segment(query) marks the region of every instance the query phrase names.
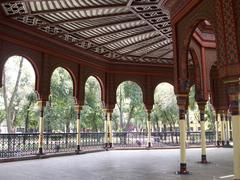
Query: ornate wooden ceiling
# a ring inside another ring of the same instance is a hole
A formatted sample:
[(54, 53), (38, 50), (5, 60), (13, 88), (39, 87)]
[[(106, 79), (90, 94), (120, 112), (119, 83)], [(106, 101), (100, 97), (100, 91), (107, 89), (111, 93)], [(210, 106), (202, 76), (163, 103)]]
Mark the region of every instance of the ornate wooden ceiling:
[(122, 62), (157, 63), (162, 64), (172, 64), (173, 60), (173, 52), (170, 21), (168, 12), (161, 6), (163, 0), (24, 0), (20, 1), (10, 0), (1, 0), (1, 6), (7, 17), (21, 22), (46, 33), (56, 39), (60, 39), (74, 46), (77, 46), (104, 56), (111, 61)]

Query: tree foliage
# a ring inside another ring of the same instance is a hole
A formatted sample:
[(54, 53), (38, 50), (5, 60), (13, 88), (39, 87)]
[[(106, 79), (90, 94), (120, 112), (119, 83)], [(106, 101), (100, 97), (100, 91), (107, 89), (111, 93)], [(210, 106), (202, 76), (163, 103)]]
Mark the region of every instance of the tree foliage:
[[(32, 67), (28, 61), (23, 57), (19, 56), (11, 56), (5, 64), (3, 72), (2, 81), (3, 79), (2, 95), (4, 110), (4, 112), (1, 112), (1, 118), (5, 116), (6, 123), (7, 125), (7, 129), (9, 133), (12, 133), (16, 131), (15, 127), (20, 124), (23, 123), (26, 118), (23, 114), (26, 102), (30, 99), (27, 98), (31, 95), (29, 94), (34, 94), (35, 75)], [(29, 107), (29, 108), (34, 104), (31, 104), (35, 102), (32, 102)]]
[(102, 108), (101, 95), (101, 89), (100, 85), (98, 81), (95, 77), (91, 76), (87, 79), (85, 86), (85, 104), (81, 113), (81, 125), (83, 129), (87, 131), (91, 131), (96, 132), (103, 131), (104, 127), (103, 125), (104, 123), (104, 113)]
[(118, 88), (116, 94), (117, 92), (117, 102), (115, 110), (113, 116), (113, 125), (114, 123), (113, 129), (116, 131), (135, 131), (133, 130), (140, 131), (146, 129), (146, 114), (145, 107), (143, 103), (142, 93), (141, 88), (134, 82), (130, 81), (126, 81), (122, 83), (121, 83)]
[(51, 89), (51, 94), (49, 98), (49, 102), (46, 107), (45, 112), (45, 127), (46, 131), (51, 132), (69, 132), (75, 128), (72, 127), (74, 127), (76, 119), (76, 114), (74, 106), (73, 91), (73, 84), (72, 79), (69, 73), (63, 68), (56, 68), (52, 75), (51, 82), (50, 91)]
[(152, 113), (152, 117), (153, 127), (156, 129), (154, 130), (160, 131), (160, 121), (163, 125), (164, 131), (168, 130), (166, 129), (168, 125), (170, 129), (169, 130), (172, 131), (174, 127), (175, 130), (175, 125), (178, 119), (178, 108), (176, 100), (176, 97), (174, 93), (173, 86), (167, 83), (162, 83), (158, 85), (155, 90), (154, 97), (155, 102)]

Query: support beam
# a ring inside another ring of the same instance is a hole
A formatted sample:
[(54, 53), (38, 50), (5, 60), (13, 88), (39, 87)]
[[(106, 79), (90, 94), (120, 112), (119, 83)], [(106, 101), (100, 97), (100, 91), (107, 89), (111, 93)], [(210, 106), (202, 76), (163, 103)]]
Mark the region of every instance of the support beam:
[(179, 119), (180, 137), (180, 170), (176, 173), (181, 174), (189, 174), (188, 170), (187, 169), (186, 151), (186, 121), (185, 116), (187, 107), (187, 103), (188, 95), (186, 94), (180, 94), (178, 95), (177, 96), (177, 101), (179, 108)]
[(226, 146), (230, 146), (230, 138), (229, 123), (229, 115), (227, 111), (226, 110), (225, 119), (225, 128), (226, 126), (225, 130), (226, 142)]
[(215, 118), (216, 122), (216, 141), (217, 147), (220, 147), (220, 143), (219, 130), (219, 126), (220, 118), (220, 114), (217, 113)]
[(106, 109), (104, 110), (105, 112), (104, 127), (104, 137), (105, 149), (108, 150), (108, 133), (109, 135), (108, 126), (108, 114)]
[(44, 111), (45, 103), (47, 102), (42, 101), (38, 101), (38, 105), (40, 113), (39, 124), (39, 133), (38, 148), (38, 153), (39, 155), (43, 155), (43, 147), (44, 131)]
[(237, 79), (233, 81), (228, 84), (228, 91), (230, 107), (230, 112), (232, 116), (233, 137), (233, 156), (234, 174), (234, 179), (236, 180), (240, 180), (240, 78), (237, 78)]
[(222, 111), (221, 116), (221, 143), (223, 147), (225, 144), (225, 138), (226, 140), (225, 135), (225, 113), (226, 112)]
[(151, 148), (151, 110), (147, 110), (147, 118), (148, 116), (147, 123), (147, 134), (148, 140), (147, 138), (148, 143), (147, 141), (148, 145), (148, 148)]
[(203, 102), (198, 102), (200, 113), (200, 117), (201, 133), (201, 160), (200, 162), (204, 164), (207, 164), (208, 163), (207, 159), (206, 148), (206, 139), (205, 124), (205, 109), (206, 101), (201, 101)]
[(80, 115), (82, 107), (80, 105), (76, 105), (75, 107), (77, 114), (77, 123), (76, 121), (77, 129), (77, 148), (76, 153), (79, 153), (81, 149), (80, 146), (81, 148), (81, 126)]
[(112, 148), (113, 143), (112, 136), (112, 115), (113, 111), (111, 110), (109, 110), (108, 115), (108, 140), (109, 148)]

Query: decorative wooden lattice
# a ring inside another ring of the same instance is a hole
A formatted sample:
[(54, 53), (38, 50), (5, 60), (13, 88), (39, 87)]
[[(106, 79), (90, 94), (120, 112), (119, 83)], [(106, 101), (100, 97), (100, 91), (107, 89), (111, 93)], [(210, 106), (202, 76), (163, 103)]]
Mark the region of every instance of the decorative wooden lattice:
[(50, 35), (54, 38), (58, 38), (65, 41), (74, 46), (80, 47), (99, 54), (107, 58), (111, 61), (119, 61), (130, 62), (149, 63), (172, 64), (173, 53), (172, 52), (172, 30), (170, 25), (169, 14), (161, 5), (161, 0), (33, 0), (23, 1), (5, 0), (1, 5), (7, 17), (21, 22), (46, 33)]

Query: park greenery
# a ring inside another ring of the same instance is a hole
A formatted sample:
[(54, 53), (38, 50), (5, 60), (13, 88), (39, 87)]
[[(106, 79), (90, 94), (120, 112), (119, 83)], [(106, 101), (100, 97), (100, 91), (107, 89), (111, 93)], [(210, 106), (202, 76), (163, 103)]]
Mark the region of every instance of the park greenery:
[[(5, 64), (2, 80), (3, 85), (1, 89), (0, 108), (0, 120), (1, 126), (6, 125), (7, 133), (22, 132), (38, 132), (39, 111), (37, 104), (38, 97), (34, 90), (35, 82), (35, 72), (30, 62), (23, 57), (17, 56), (12, 56)], [(60, 67), (55, 69), (52, 75), (49, 99), (44, 110), (45, 128), (45, 132), (76, 132), (76, 117), (75, 104), (73, 96), (73, 82), (69, 72), (65, 69)], [(113, 131), (121, 132), (124, 131), (131, 131), (142, 132), (146, 131), (147, 123), (147, 113), (143, 101), (143, 97), (141, 89), (135, 82), (129, 81), (125, 81), (118, 86), (116, 104), (113, 114)], [(151, 115), (152, 125), (152, 131), (178, 131), (178, 108), (173, 86), (168, 83), (161, 83), (155, 88), (154, 99), (155, 103), (153, 107)], [(98, 81), (95, 77), (91, 76), (86, 80), (85, 87), (85, 103), (81, 112), (81, 130), (84, 132), (103, 132), (105, 113), (103, 110), (101, 99), (101, 87)], [(199, 113), (197, 104), (195, 100), (195, 87), (190, 88), (189, 99), (189, 112), (196, 114), (196, 120)], [(205, 109), (206, 119), (208, 122), (209, 129), (214, 130), (213, 113), (213, 108), (208, 101)], [(188, 128), (192, 123), (188, 121)]]

